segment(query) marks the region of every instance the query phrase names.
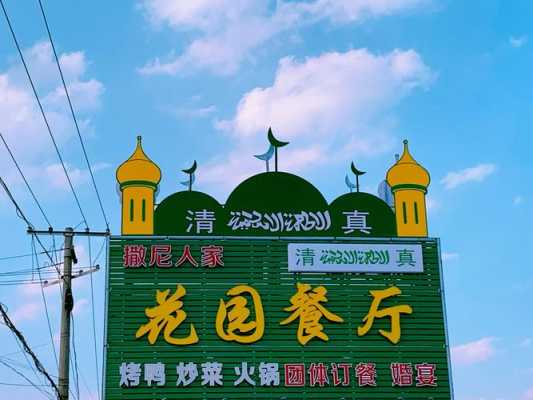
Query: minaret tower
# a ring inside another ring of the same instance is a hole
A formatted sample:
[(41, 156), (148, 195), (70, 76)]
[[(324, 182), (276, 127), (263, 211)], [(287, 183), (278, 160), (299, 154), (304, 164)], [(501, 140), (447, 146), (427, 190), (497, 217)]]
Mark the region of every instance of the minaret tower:
[(394, 195), (394, 199), (398, 236), (403, 237), (428, 237), (426, 203), (425, 198), (430, 181), (430, 176), (427, 170), (415, 161), (409, 152), (408, 141), (404, 140), (404, 148), (403, 153), (399, 160), (391, 167), (387, 173), (386, 179)]
[(136, 149), (129, 159), (119, 166), (116, 172), (116, 177), (119, 184), (121, 192), (122, 214), (122, 227), (121, 231), (123, 235), (152, 235), (154, 231), (154, 212), (155, 196), (161, 177), (161, 172), (158, 166), (147, 157), (142, 148), (141, 136), (138, 136)]

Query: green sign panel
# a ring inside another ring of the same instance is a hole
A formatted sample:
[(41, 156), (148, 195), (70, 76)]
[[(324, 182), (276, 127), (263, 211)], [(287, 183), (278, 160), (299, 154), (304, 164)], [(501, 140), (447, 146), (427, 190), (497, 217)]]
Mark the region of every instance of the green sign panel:
[[(133, 237), (119, 236), (111, 239), (107, 302), (105, 388), (105, 399), (381, 399), (451, 399), (451, 389), (440, 270), (439, 243), (436, 239), (380, 238), (285, 237), (281, 238), (255, 237), (244, 237)], [(166, 228), (158, 218), (157, 212), (164, 213), (163, 203), (156, 211), (156, 232)], [(335, 207), (322, 204), (314, 211), (328, 211), (335, 213)], [(235, 198), (231, 211), (244, 211)], [(215, 205), (204, 203), (198, 210), (208, 209)]]

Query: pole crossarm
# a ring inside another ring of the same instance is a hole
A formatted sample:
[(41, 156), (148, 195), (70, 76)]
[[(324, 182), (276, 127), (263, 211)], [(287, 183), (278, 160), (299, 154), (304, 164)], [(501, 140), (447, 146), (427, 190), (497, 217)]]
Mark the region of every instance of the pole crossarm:
[[(90, 267), (86, 270), (81, 270), (74, 275), (72, 275), (71, 279), (75, 279), (89, 274), (97, 272), (101, 269), (99, 265), (95, 265), (94, 267)], [(42, 286), (44, 287), (48, 287), (59, 283), (62, 282), (63, 277), (62, 275), (60, 279), (52, 280), (54, 281), (43, 280)]]
[(64, 236), (68, 234), (76, 236), (93, 236), (106, 237), (111, 235), (110, 230), (102, 231), (92, 231), (88, 230), (80, 231), (53, 230), (36, 230), (30, 227), (27, 231), (28, 234), (39, 235), (55, 235)]

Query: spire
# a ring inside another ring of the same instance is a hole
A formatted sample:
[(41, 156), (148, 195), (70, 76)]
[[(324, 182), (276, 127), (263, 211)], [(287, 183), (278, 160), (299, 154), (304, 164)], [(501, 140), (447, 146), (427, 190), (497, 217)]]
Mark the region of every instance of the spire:
[(394, 192), (395, 187), (404, 187), (409, 186), (421, 189), (426, 190), (430, 182), (430, 176), (427, 170), (414, 159), (409, 150), (408, 141), (404, 139), (403, 143), (404, 147), (402, 155), (390, 169), (387, 173), (387, 181)]
[(403, 143), (404, 147), (403, 149), (403, 153), (401, 157), (397, 162), (400, 163), (413, 163), (418, 165), (417, 163), (412, 156), (409, 151), (408, 140), (404, 140)]
[(142, 147), (142, 136), (138, 135), (137, 138), (136, 146), (135, 150), (128, 160), (144, 160), (151, 161), (144, 152), (144, 151)]
[(135, 181), (139, 182), (142, 181), (153, 185), (157, 185), (161, 178), (161, 172), (159, 168), (145, 153), (142, 147), (142, 137), (137, 135), (136, 147), (132, 155), (122, 164), (118, 167), (116, 176), (119, 183), (123, 184), (127, 182)]

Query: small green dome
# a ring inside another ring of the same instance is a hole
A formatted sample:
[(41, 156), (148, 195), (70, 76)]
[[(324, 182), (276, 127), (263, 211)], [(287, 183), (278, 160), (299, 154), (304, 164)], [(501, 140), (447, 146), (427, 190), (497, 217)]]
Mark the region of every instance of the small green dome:
[[(357, 192), (342, 195), (333, 201), (330, 206), (332, 222), (332, 235), (339, 236), (374, 237), (393, 237), (397, 236), (395, 215), (391, 208), (381, 199), (369, 193)], [(363, 219), (366, 223), (368, 233), (356, 230), (347, 234), (347, 229), (343, 229), (347, 224), (348, 215), (355, 215), (356, 211), (363, 214)]]
[[(195, 224), (190, 225), (196, 212), (214, 212), (214, 215), (220, 214), (222, 207), (216, 199), (202, 192), (192, 191), (181, 191), (173, 194), (164, 199), (155, 209), (154, 220), (154, 234), (164, 236), (177, 236), (200, 235), (204, 234), (209, 235), (210, 233), (205, 230), (197, 232)], [(213, 234), (222, 231), (223, 221), (215, 220), (213, 224)]]

